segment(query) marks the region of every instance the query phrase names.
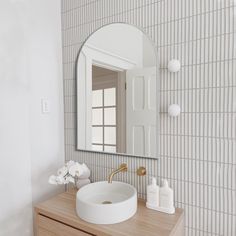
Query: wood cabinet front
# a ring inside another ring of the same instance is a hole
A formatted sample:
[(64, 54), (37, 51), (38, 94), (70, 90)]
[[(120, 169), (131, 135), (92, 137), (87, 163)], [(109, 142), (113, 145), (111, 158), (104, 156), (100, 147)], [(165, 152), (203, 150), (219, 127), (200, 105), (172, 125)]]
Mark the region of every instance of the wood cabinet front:
[(63, 223), (56, 221), (44, 216), (40, 215), (38, 215), (37, 218), (37, 236), (91, 236), (92, 234), (87, 233), (79, 230), (79, 229), (74, 228)]

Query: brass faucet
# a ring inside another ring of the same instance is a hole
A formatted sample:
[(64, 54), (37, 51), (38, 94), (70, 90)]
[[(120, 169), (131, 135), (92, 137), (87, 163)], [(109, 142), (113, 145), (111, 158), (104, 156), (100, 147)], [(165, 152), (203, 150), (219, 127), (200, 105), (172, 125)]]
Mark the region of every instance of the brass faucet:
[(120, 172), (126, 172), (128, 168), (127, 165), (128, 164), (123, 163), (123, 165), (122, 163), (118, 169), (113, 171), (109, 176), (108, 179), (108, 183), (112, 183), (112, 179), (114, 175)]

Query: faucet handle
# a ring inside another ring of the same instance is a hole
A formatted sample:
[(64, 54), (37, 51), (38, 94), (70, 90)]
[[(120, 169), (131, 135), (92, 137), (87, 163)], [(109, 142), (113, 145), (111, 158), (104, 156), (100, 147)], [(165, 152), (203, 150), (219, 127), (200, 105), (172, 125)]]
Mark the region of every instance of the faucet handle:
[(136, 170), (138, 171), (136, 172), (138, 176), (145, 176), (146, 174), (146, 168), (144, 167), (140, 167)]

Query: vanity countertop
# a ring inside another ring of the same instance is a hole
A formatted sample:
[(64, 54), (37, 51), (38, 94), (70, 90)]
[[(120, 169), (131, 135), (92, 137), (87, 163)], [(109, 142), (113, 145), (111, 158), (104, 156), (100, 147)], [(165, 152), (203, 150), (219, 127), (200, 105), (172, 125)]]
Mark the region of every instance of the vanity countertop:
[[(176, 209), (176, 213), (172, 215), (162, 213), (152, 210), (146, 208), (145, 201), (139, 200), (137, 213), (133, 217), (128, 220), (121, 223), (110, 225), (101, 225), (91, 224), (82, 220), (78, 217), (76, 213), (75, 200), (75, 193), (65, 192), (37, 205), (35, 208), (35, 213), (36, 227), (40, 222), (40, 218), (46, 218), (54, 222), (65, 225), (67, 227), (71, 227), (73, 230), (78, 229), (82, 233), (74, 234), (71, 233), (71, 235), (88, 235), (111, 236), (173, 236), (180, 236), (184, 235), (183, 228), (184, 214), (182, 209)], [(49, 234), (38, 233), (38, 235), (47, 235)], [(57, 235), (67, 235), (62, 233)], [(41, 225), (43, 222), (41, 219)]]

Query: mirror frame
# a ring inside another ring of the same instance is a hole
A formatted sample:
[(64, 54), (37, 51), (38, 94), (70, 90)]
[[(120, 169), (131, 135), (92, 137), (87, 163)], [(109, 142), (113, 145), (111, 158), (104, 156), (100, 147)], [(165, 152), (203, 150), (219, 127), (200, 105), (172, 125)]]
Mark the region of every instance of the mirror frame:
[[(159, 70), (160, 66), (159, 59), (159, 53), (157, 48), (154, 42), (146, 32), (141, 28), (136, 25), (124, 22), (115, 22), (111, 23), (105, 24), (98, 28), (90, 34), (89, 35), (84, 41), (81, 46), (78, 52), (76, 60), (75, 73), (76, 79), (75, 77), (76, 95), (76, 103), (75, 101), (76, 109), (76, 126), (75, 124), (76, 130), (76, 151), (81, 151), (86, 152), (103, 154), (108, 155), (113, 155), (140, 158), (150, 159), (154, 160), (159, 159), (160, 153), (159, 144), (160, 144), (159, 140), (160, 140), (160, 91), (160, 75)], [(134, 27), (140, 31), (146, 36), (153, 48), (156, 60), (156, 100), (157, 98), (156, 107), (156, 135), (156, 157), (148, 156), (135, 155), (126, 153), (117, 153), (119, 152), (114, 153), (110, 152), (98, 151), (83, 149), (78, 148), (78, 137), (79, 133), (78, 124), (78, 83), (77, 84), (78, 76), (78, 70), (79, 58), (83, 48), (91, 36), (95, 34), (96, 32), (105, 27), (110, 25), (114, 25), (115, 24), (121, 24), (128, 25)]]

